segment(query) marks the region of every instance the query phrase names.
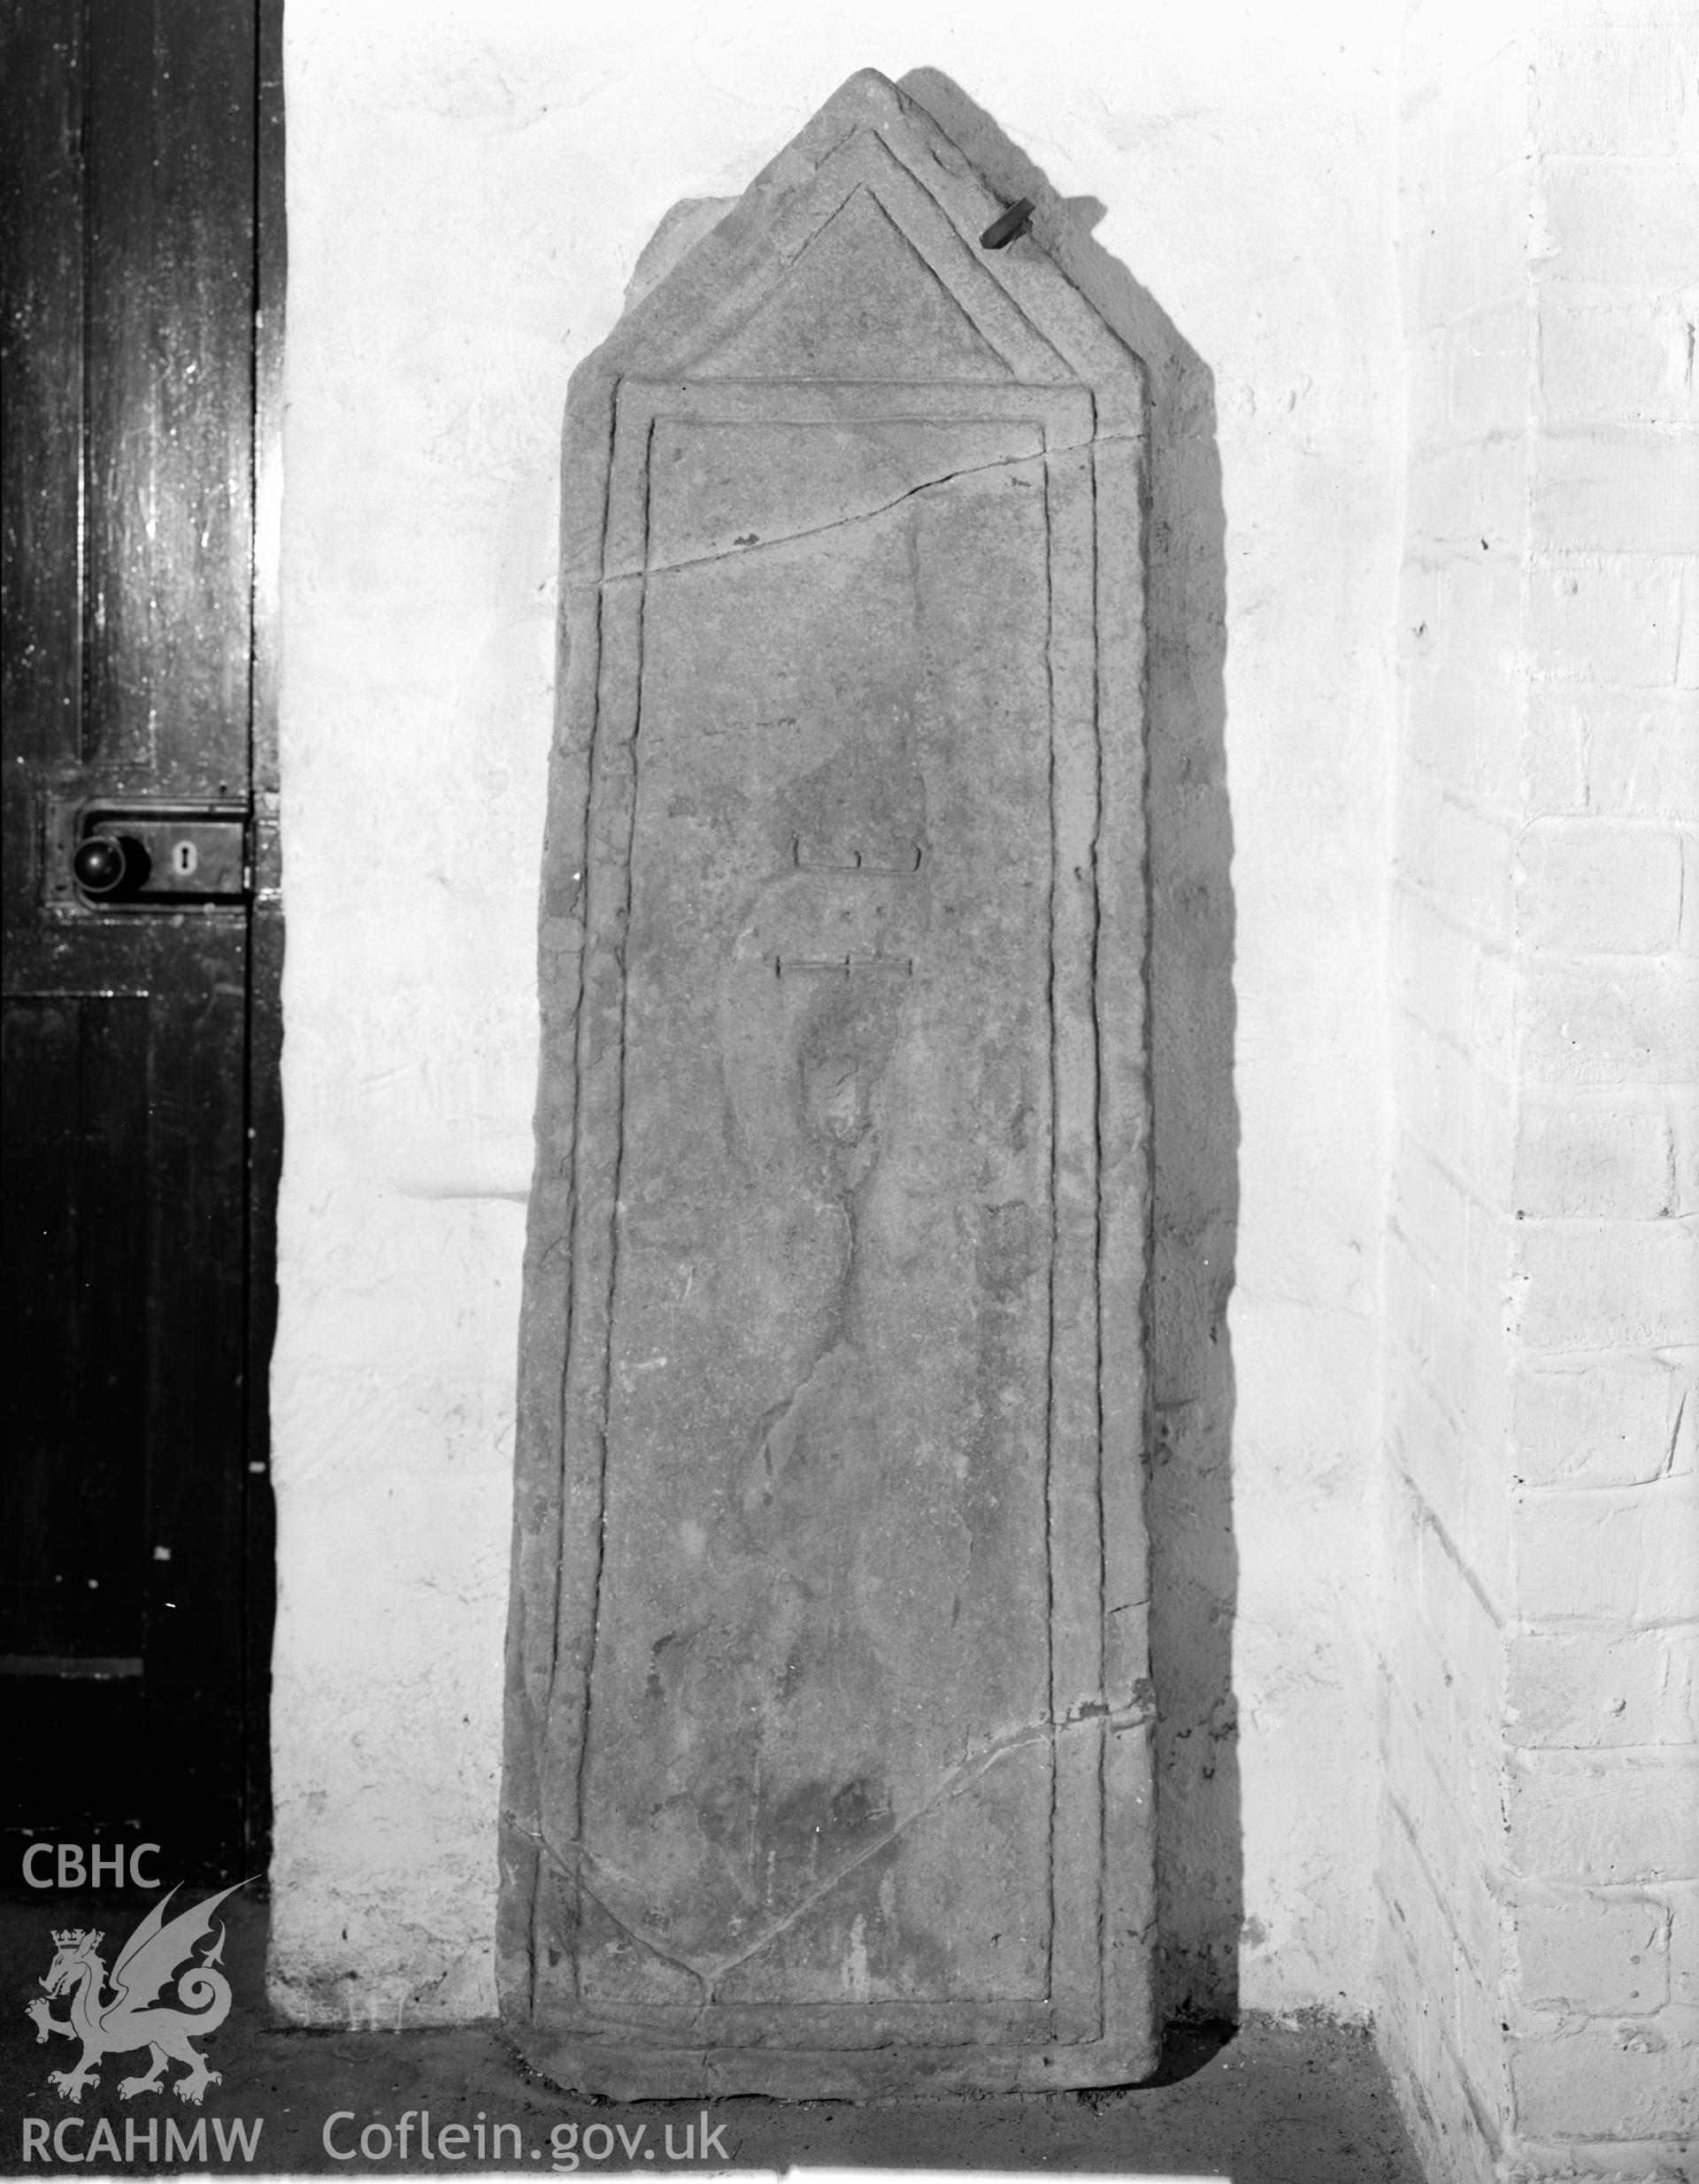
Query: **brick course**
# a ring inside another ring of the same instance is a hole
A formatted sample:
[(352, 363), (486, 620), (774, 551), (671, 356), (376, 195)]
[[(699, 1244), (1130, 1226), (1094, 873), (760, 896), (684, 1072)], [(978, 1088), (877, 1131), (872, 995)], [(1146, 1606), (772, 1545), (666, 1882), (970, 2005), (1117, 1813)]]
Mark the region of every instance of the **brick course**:
[(1616, 1896), (1558, 1895), (1522, 1903), (1516, 1921), (1517, 1951), (1523, 2001), (1529, 2010), (1585, 2017), (1644, 2015), (1661, 2008), (1670, 1998), (1669, 1909), (1657, 1896), (1629, 1891)]
[(1689, 1747), (1699, 1729), (1695, 1716), (1695, 1639), (1693, 1628), (1581, 1629), (1565, 1627), (1517, 1631), (1509, 1641), (1505, 1715), (1522, 1749), (1580, 1750), (1611, 1747)]

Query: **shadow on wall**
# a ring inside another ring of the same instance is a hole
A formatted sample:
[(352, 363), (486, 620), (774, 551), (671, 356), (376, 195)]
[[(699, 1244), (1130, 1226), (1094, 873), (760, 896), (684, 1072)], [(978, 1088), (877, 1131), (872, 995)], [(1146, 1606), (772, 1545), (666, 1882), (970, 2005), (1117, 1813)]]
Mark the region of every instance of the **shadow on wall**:
[(1234, 1093), (1232, 834), (1225, 773), (1225, 525), (1212, 374), (1149, 295), (1089, 234), (1105, 209), (1092, 200), (1060, 199), (1041, 171), (948, 76), (923, 68), (900, 81), (1006, 198), (1032, 197), (1042, 243), (1150, 372), (1152, 401), (1148, 687), (1154, 1180), (1153, 1292), (1150, 1309), (1152, 1666), (1158, 1712), (1158, 1903), (1163, 2004), (1168, 2017), (1236, 2018), (1242, 1870), (1236, 1708), (1232, 1688), (1232, 1637), (1238, 1579), (1230, 1473), (1234, 1382), (1226, 1318), (1236, 1250), (1238, 1121)]

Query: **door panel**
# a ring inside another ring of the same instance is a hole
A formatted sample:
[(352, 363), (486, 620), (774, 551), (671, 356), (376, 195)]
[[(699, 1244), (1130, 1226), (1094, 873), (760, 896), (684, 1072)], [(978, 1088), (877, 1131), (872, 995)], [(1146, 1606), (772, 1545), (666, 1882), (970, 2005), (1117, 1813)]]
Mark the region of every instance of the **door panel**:
[[(271, 458), (269, 411), (256, 409), (274, 360), (257, 342), (266, 280), (281, 273), (259, 219), (275, 200), (277, 12), (242, 0), (12, 0), (0, 12), (4, 43), (5, 1307), (17, 1342), (4, 1394), (6, 1561), (0, 1568), (0, 1697), (22, 1750), (9, 1826), (75, 1839), (142, 1827), (174, 1876), (213, 1879), (252, 1869), (264, 1832), (265, 1418), (252, 1394), (269, 1335), (268, 1193), (276, 1167), (274, 788), (268, 705), (255, 706), (256, 620), (255, 487)], [(91, 834), (173, 852), (162, 811), (183, 822), (180, 886), (102, 896), (73, 872), (72, 853)], [(198, 817), (242, 827), (239, 880), (192, 877), (212, 834)]]
[(83, 258), (87, 288), (87, 700), (81, 711), (81, 761), (154, 794), (214, 795), (246, 781), (252, 535), (255, 32), (252, 6), (177, 0), (89, 0), (83, 54)]
[(113, 1676), (141, 1673), (141, 1569), (133, 1548), (146, 1517), (137, 1448), (146, 1403), (146, 1323), (135, 1303), (146, 1296), (149, 1002), (142, 996), (8, 996), (4, 1004), (5, 1318), (14, 1346), (8, 1403), (9, 1445), (0, 1519), (11, 1626), (4, 1650), (58, 1659), (105, 1658)]

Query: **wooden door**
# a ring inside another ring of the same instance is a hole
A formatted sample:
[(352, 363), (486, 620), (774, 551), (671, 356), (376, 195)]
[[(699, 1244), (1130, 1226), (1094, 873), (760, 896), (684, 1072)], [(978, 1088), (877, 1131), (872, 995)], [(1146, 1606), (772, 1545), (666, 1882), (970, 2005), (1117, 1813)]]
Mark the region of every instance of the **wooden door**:
[(277, 484), (273, 450), (281, 268), (279, 11), (243, 0), (8, 0), (4, 9), (4, 1184), (5, 1378), (0, 1658), (14, 1830), (82, 1844), (149, 1838), (165, 1878), (219, 1879), (251, 1870), (262, 1852), (270, 1569), (265, 1396), (278, 1123), (275, 988), (279, 947), (271, 710), (271, 565), (264, 517)]

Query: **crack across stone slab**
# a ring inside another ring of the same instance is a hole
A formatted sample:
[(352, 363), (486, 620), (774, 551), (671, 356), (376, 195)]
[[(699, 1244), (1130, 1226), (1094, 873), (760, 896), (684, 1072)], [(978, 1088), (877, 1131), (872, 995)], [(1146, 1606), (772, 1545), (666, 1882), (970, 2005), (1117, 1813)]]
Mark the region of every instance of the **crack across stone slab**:
[[(584, 1876), (586, 1865), (602, 1868), (635, 1889), (637, 1884), (632, 1877), (617, 1873), (580, 1843), (559, 1847), (543, 1831), (522, 1826), (513, 1815), (506, 1815), (506, 1823), (511, 1832), (534, 1845), (560, 1872), (570, 1874), (579, 1888), (629, 1941), (661, 1963), (680, 1972), (709, 1989), (709, 1977), (688, 1959), (668, 1952), (616, 1911), (604, 1896), (592, 1887)], [(536, 2012), (534, 1993), (533, 2017)]]
[[(872, 520), (928, 490), (964, 479), (1011, 469), (1025, 465), (1118, 444), (1135, 444), (1135, 434), (1103, 434), (1060, 446), (963, 467), (923, 481), (879, 504), (817, 524), (715, 551), (604, 571), (601, 576), (571, 588), (589, 592), (648, 577), (701, 566), (820, 536)], [(1008, 422), (1012, 420), (942, 419), (945, 423)], [(936, 423), (942, 420), (895, 419), (880, 422)]]
[(544, 1831), (525, 1828), (510, 1816), (512, 1831), (535, 1845), (560, 1872), (568, 1874), (624, 1935), (658, 1961), (693, 1978), (703, 1990), (698, 2014), (716, 2004), (719, 1982), (789, 1931), (856, 1872), (888, 1849), (931, 1812), (967, 1790), (1011, 1752), (1052, 1743), (1088, 1727), (1117, 1734), (1147, 1726), (1154, 1719), (1154, 1706), (1147, 1698), (1119, 1706), (1099, 1695), (1076, 1699), (1059, 1721), (1042, 1719), (1003, 1729), (948, 1770), (926, 1797), (819, 1884), (787, 1912), (773, 1920), (746, 1946), (734, 1954), (698, 1962), (665, 1949), (628, 1917), (623, 1917), (586, 1878), (586, 1867), (596, 1869), (635, 1894), (639, 1885), (634, 1878), (609, 1865), (580, 1842), (559, 1846)]

